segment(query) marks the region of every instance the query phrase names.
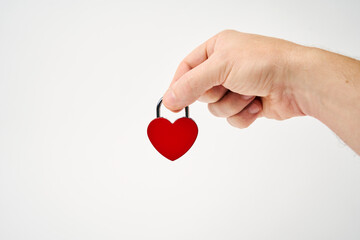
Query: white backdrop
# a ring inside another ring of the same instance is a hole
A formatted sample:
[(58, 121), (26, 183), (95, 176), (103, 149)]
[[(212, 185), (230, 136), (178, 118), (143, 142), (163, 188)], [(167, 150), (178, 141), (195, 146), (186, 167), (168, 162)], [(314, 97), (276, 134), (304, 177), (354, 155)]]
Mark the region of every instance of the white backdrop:
[[(0, 0), (0, 239), (8, 240), (17, 239), (157, 239), (253, 239), (287, 239), (360, 239), (360, 158), (339, 140), (337, 136), (315, 119), (304, 117), (280, 122), (266, 119), (258, 119), (250, 128), (243, 130), (233, 128), (223, 119), (213, 117), (202, 102), (190, 105), (190, 113), (199, 126), (199, 136), (192, 149), (182, 158), (172, 163), (157, 153), (147, 139), (146, 130), (148, 124), (155, 116), (156, 103), (168, 86), (179, 63), (191, 50), (221, 30), (230, 29), (278, 37), (302, 44), (321, 47), (360, 59), (360, 1), (348, 1), (210, 1), (90, 1), (86, 0), (56, 1), (30, 1)], [(163, 108), (163, 115), (173, 120), (184, 114), (174, 114)]]

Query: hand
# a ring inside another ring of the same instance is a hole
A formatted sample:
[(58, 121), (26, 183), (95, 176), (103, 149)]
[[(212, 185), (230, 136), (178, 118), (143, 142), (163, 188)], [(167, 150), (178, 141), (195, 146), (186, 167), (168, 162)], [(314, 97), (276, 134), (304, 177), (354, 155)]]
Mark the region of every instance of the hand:
[(226, 118), (231, 125), (241, 128), (247, 127), (259, 117), (265, 117), (281, 120), (296, 116), (310, 115), (317, 118), (328, 126), (356, 151), (360, 154), (360, 64), (357, 60), (315, 48), (298, 45), (284, 40), (227, 30), (216, 35), (201, 45), (192, 52), (181, 62), (169, 87), (163, 98), (163, 103), (169, 110), (178, 111), (197, 100), (208, 103), (209, 110), (216, 116)]
[(166, 107), (172, 110), (179, 110), (198, 99), (209, 104), (209, 110), (216, 116), (226, 118), (231, 125), (241, 128), (247, 127), (258, 117), (263, 116), (280, 120), (304, 114), (294, 100), (293, 94), (290, 64), (293, 60), (293, 56), (300, 46), (293, 43), (278, 39), (243, 33), (228, 30), (218, 34), (197, 48), (184, 59), (178, 68), (169, 89), (164, 96), (163, 102)]

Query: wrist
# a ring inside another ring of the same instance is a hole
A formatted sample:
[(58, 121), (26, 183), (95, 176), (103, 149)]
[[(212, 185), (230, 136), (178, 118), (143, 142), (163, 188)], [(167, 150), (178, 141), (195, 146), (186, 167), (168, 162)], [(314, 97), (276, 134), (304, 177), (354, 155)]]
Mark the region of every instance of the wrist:
[(356, 99), (359, 100), (360, 68), (360, 62), (356, 60), (337, 54), (316, 48), (310, 47), (298, 46), (292, 55), (290, 63), (290, 87), (294, 97), (294, 100), (298, 105), (301, 111), (306, 115), (314, 117), (322, 121), (327, 117), (325, 113), (342, 109), (344, 104), (349, 104), (356, 106), (353, 101)]
[(314, 48), (304, 48), (293, 63), (291, 84), (294, 100), (304, 114), (317, 118), (331, 129), (346, 143), (355, 151), (360, 155), (360, 133), (359, 129), (360, 123), (360, 61), (337, 54)]

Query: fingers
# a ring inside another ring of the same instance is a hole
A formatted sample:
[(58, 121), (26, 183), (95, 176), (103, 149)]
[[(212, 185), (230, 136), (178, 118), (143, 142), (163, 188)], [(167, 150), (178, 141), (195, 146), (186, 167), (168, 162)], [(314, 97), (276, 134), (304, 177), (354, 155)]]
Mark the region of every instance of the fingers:
[(219, 85), (219, 83), (222, 79), (221, 78), (226, 74), (223, 74), (222, 65), (215, 61), (210, 58), (199, 65), (186, 73), (182, 76), (169, 87), (163, 98), (163, 102), (166, 107), (171, 110), (175, 111), (183, 108), (189, 105), (194, 102), (203, 94), (208, 90), (215, 86)]
[(241, 95), (233, 92), (229, 92), (219, 101), (214, 103), (210, 103), (208, 106), (210, 112), (214, 115), (218, 117), (224, 117), (226, 118), (234, 115), (242, 111), (255, 97), (256, 96), (251, 96)]
[(200, 96), (198, 100), (202, 102), (209, 103), (213, 103), (218, 101), (225, 95), (228, 90), (224, 87), (220, 85), (219, 86), (215, 86), (208, 90), (203, 94)]
[(213, 53), (217, 35), (216, 35), (205, 42), (196, 48), (188, 55), (184, 58), (178, 67), (176, 71), (172, 81), (170, 85), (171, 85), (175, 82), (182, 76), (189, 71), (202, 63), (208, 59)]
[(211, 62), (209, 58), (213, 53), (217, 35), (214, 36), (191, 52), (180, 64), (176, 72), (168, 90), (163, 97), (163, 104), (169, 109), (174, 111), (179, 110), (190, 104), (199, 98), (201, 95), (212, 87), (216, 85), (214, 80), (218, 75), (210, 63)]
[(251, 125), (256, 119), (258, 117), (261, 115), (262, 105), (260, 99), (256, 98), (253, 102), (248, 105), (245, 109), (238, 113), (232, 116), (227, 118), (228, 123), (231, 125), (238, 128), (245, 128)]
[(256, 118), (260, 116), (262, 108), (262, 103), (260, 98), (255, 98), (255, 96), (250, 96), (242, 95), (232, 92), (228, 92), (217, 102), (208, 104), (209, 111), (214, 115), (220, 117), (225, 117), (230, 124), (235, 127), (240, 128), (245, 128), (247, 127), (256, 120)]

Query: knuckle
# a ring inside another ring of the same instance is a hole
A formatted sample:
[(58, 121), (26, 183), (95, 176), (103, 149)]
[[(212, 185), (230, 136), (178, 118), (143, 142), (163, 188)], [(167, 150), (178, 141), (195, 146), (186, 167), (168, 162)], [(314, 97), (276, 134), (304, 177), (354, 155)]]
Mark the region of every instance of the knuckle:
[(195, 89), (196, 91), (195, 80), (194, 82), (195, 77), (193, 73), (191, 72), (192, 71), (188, 72), (185, 79), (183, 79), (183, 82), (185, 90), (189, 92), (194, 92)]
[(220, 35), (230, 35), (235, 33), (236, 31), (232, 29), (226, 29), (222, 30), (219, 34)]

